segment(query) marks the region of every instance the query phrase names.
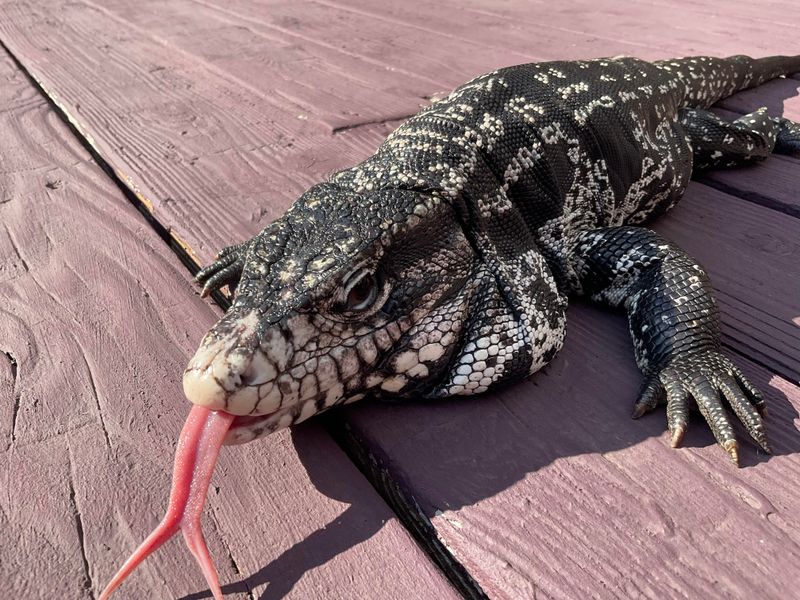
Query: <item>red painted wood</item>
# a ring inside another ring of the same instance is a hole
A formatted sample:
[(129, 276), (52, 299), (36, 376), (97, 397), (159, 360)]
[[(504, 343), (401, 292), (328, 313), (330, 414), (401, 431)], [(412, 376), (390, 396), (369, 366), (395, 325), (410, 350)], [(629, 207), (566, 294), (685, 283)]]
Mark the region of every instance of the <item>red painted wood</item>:
[(793, 78), (783, 78), (768, 82), (758, 88), (744, 91), (719, 103), (721, 107), (741, 114), (745, 114), (756, 110), (762, 107), (767, 107), (771, 115), (778, 116), (783, 116), (794, 121), (800, 121), (800, 80)]
[[(0, 349), (0, 583), (3, 598), (93, 598), (128, 555), (160, 519), (166, 506), (174, 445), (189, 406), (181, 393), (180, 375), (198, 339), (218, 316), (200, 299), (183, 266), (101, 170), (4, 52), (0, 58)], [(394, 518), (392, 513), (331, 438), (313, 423), (256, 445), (230, 448), (222, 453), (206, 510), (205, 531), (229, 598), (263, 597), (456, 598), (452, 589)], [(114, 598), (206, 597), (203, 578), (179, 539), (165, 546), (124, 584)]]
[[(219, 246), (252, 234), (274, 217), (307, 185), (366, 156), (391, 128), (384, 122), (330, 134), (330, 130), (412, 113), (423, 97), (445, 91), (484, 70), (525, 60), (631, 54), (652, 58), (707, 52), (713, 54), (795, 52), (795, 28), (770, 22), (773, 14), (794, 15), (791, 3), (773, 3), (762, 12), (739, 0), (724, 7), (710, 1), (522, 3), (517, 0), (397, 4), (344, 0), (332, 2), (175, 1), (168, 3), (55, 3), (31, 2), (0, 3), (0, 37), (55, 96), (106, 159), (153, 205), (154, 215), (206, 261)], [(701, 424), (696, 423), (684, 451), (667, 448), (662, 415), (634, 423), (626, 418), (639, 381), (621, 320), (588, 308), (571, 309), (569, 346), (546, 373), (501, 394), (479, 399), (394, 407), (364, 406), (347, 413), (349, 422), (376, 454), (387, 456), (390, 472), (417, 497), (451, 551), (492, 595), (501, 597), (681, 597), (783, 597), (798, 578), (798, 504), (792, 486), (797, 474), (797, 388), (750, 361), (744, 367), (769, 393), (773, 406), (772, 436), (780, 455), (765, 462), (749, 445), (743, 452), (747, 468), (734, 473)], [(708, 267), (720, 292), (728, 344), (781, 372), (797, 367), (796, 250), (796, 219), (695, 186), (687, 202), (657, 227), (694, 251)], [(797, 89), (784, 80), (744, 98), (782, 105), (786, 115), (796, 115)], [(791, 194), (777, 183), (761, 190), (777, 203)], [(780, 172), (790, 164), (773, 158), (766, 164)], [(725, 103), (732, 111), (745, 108), (745, 100)], [(313, 535), (304, 548), (318, 547)]]
[[(49, 3), (46, 9), (32, 2), (4, 3), (0, 33), (35, 73), (47, 73), (47, 84), (59, 89), (61, 103), (74, 120), (92, 128), (92, 139), (123, 177), (147, 171), (152, 176), (131, 181), (168, 227), (187, 229), (185, 241), (204, 258), (229, 241), (218, 233), (225, 230), (224, 215), (233, 204), (237, 217), (261, 225), (272, 219), (304, 188), (336, 169), (348, 166), (365, 156), (380, 140), (383, 132), (362, 141), (324, 135), (334, 123), (326, 122), (329, 104), (312, 94), (304, 97), (304, 108), (276, 93), (274, 84), (286, 78), (283, 54), (286, 45), (309, 53), (291, 69), (291, 77), (307, 87), (327, 89), (340, 83), (343, 68), (378, 88), (411, 100), (382, 114), (389, 119), (416, 111), (424, 96), (442, 92), (481, 71), (527, 59), (564, 57), (608, 55), (626, 51), (616, 40), (598, 34), (604, 21), (586, 21), (587, 32), (557, 30), (555, 39), (539, 33), (531, 40), (533, 24), (522, 21), (511, 27), (508, 18), (499, 18), (495, 30), (521, 31), (526, 34), (491, 43), (513, 47), (502, 56), (484, 51), (487, 41), (465, 46), (455, 34), (430, 47), (431, 30), (392, 21), (392, 36), (380, 27), (371, 27), (360, 14), (313, 3), (263, 4), (240, 2), (220, 8), (187, 0), (174, 0), (168, 4), (111, 2), (105, 8), (79, 3)], [(764, 43), (772, 43), (763, 53), (782, 51), (787, 41), (780, 30), (772, 36), (753, 36), (754, 41), (730, 50), (758, 53)], [(53, 45), (93, 47), (102, 39), (103, 52), (93, 57), (77, 52), (68, 63), (49, 50)], [(408, 70), (421, 69), (432, 51), (446, 52), (447, 67), (424, 73), (425, 81)], [(347, 32), (358, 31), (366, 47), (350, 49), (324, 37), (329, 29), (348, 39)], [(405, 15), (422, 14), (431, 29), (436, 6), (421, 4)], [(356, 113), (374, 96), (353, 91), (347, 98)], [(547, 11), (537, 7), (536, 18), (567, 18), (570, 10)], [(49, 32), (43, 25), (45, 13), (57, 15), (60, 27)], [(467, 11), (455, 21), (490, 18), (484, 11)], [(351, 119), (342, 118), (339, 127), (372, 119), (360, 113)], [(330, 24), (307, 31), (320, 20), (317, 10), (325, 10)], [(686, 50), (679, 44), (660, 54), (665, 57)], [(231, 43), (234, 30), (247, 35), (239, 45)], [(240, 51), (241, 43), (250, 40), (254, 55)], [(106, 76), (98, 81), (90, 76), (98, 66)], [(394, 38), (414, 41), (401, 50)], [(151, 94), (162, 94), (164, 102), (153, 104)], [(196, 215), (193, 206), (198, 202), (208, 209)], [(191, 184), (194, 196), (187, 199), (185, 191)], [(514, 2), (503, 9), (513, 16)], [(111, 30), (126, 32), (110, 39)], [(143, 55), (141, 65), (129, 59)], [(376, 65), (384, 72), (379, 78), (374, 72)], [(542, 55), (543, 50), (558, 52), (552, 56)], [(310, 73), (305, 64), (318, 64)], [(584, 22), (583, 12), (572, 17)], [(83, 83), (91, 80), (91, 92)]]
[[(58, 29), (45, 31), (39, 21), (40, 10), (34, 2), (0, 7), (8, 18), (5, 26), (8, 42), (46, 86), (56, 88), (65, 110), (89, 132), (99, 152), (152, 204), (155, 216), (204, 260), (208, 260), (218, 248), (253, 234), (266, 222), (277, 216), (304, 187), (368, 155), (390, 129), (384, 126), (360, 127), (346, 135), (328, 136), (297, 116), (295, 106), (283, 103), (280, 111), (264, 104), (275, 74), (268, 70), (259, 78), (234, 54), (227, 54), (224, 73), (214, 64), (217, 49), (225, 47), (231, 13), (245, 13), (247, 27), (260, 32), (268, 23), (271, 35), (293, 35), (300, 29), (306, 37), (323, 38), (322, 24), (326, 19), (340, 28), (349, 27), (372, 41), (359, 51), (367, 60), (396, 60), (396, 55), (383, 50), (390, 40), (384, 16), (371, 29), (362, 21), (370, 15), (312, 2), (301, 17), (288, 18), (293, 5), (249, 3), (240, 0), (221, 9), (176, 0), (167, 7), (157, 2), (132, 8), (128, 3), (113, 4), (114, 12), (83, 4), (59, 4), (51, 9), (64, 21)], [(774, 104), (782, 93), (787, 96), (794, 92), (791, 79), (765, 86), (765, 101)], [(109, 55), (82, 60), (77, 48), (106, 38)], [(46, 50), (54, 41), (76, 49), (75, 59), (68, 62)], [(100, 60), (107, 76), (88, 85), (82, 75), (92, 67), (90, 60)], [(473, 63), (463, 64), (462, 56), (474, 57), (475, 53), (452, 49), (454, 72), (468, 71)], [(731, 296), (738, 312), (760, 303), (761, 298)], [(178, 55), (146, 36), (144, 27), (183, 50)], [(394, 26), (419, 37), (422, 25), (394, 22)], [(766, 364), (796, 364), (794, 359), (778, 356)], [(128, 35), (118, 19), (137, 27), (137, 36)], [(777, 192), (768, 198), (780, 206), (787, 194)], [(589, 49), (611, 51), (605, 41)], [(423, 14), (433, 13), (432, 5), (420, 4)], [(343, 51), (329, 47), (329, 54), (338, 56)], [(141, 64), (124, 57), (143, 56)], [(358, 76), (370, 78), (371, 67)], [(262, 89), (263, 95), (253, 95), (251, 89)], [(403, 52), (416, 52), (415, 48), (403, 46)], [(130, 89), (129, 93), (120, 96), (118, 89)], [(734, 184), (726, 189), (739, 193)], [(351, 97), (357, 105), (360, 95)]]
[(800, 186), (800, 161), (790, 157), (776, 156), (757, 165), (725, 171), (711, 172), (702, 177), (701, 181), (726, 192), (798, 218), (800, 214), (800, 195), (796, 194)]

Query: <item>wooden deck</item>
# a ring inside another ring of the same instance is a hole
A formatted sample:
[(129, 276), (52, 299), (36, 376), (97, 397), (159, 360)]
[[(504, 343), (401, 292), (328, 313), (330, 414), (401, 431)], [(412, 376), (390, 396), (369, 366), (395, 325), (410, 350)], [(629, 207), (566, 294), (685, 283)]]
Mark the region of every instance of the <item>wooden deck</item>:
[[(800, 5), (791, 0), (638, 0), (496, 1), (245, 0), (0, 0), (0, 502), (0, 596), (10, 598), (95, 598), (118, 566), (164, 514), (174, 445), (187, 410), (179, 375), (202, 335), (222, 311), (199, 297), (187, 266), (205, 263), (223, 246), (250, 236), (283, 211), (305, 187), (369, 155), (389, 132), (430, 100), (483, 71), (521, 62), (630, 54), (649, 59), (693, 55), (800, 53)], [(800, 585), (800, 160), (775, 156), (759, 166), (711, 175), (692, 183), (684, 201), (655, 228), (699, 259), (710, 271), (723, 311), (726, 350), (768, 395), (773, 457), (744, 444), (741, 469), (735, 471), (698, 420), (679, 451), (669, 447), (662, 413), (631, 422), (629, 413), (639, 380), (623, 318), (581, 303), (570, 308), (567, 346), (545, 372), (506, 391), (474, 399), (401, 405), (359, 405), (222, 454), (206, 511), (206, 533), (228, 598), (448, 599), (462, 596), (500, 598), (792, 598)], [(183, 544), (171, 542), (127, 581), (114, 598), (210, 597)], [(800, 122), (800, 75), (737, 95), (719, 105), (721, 114), (742, 114), (762, 105)]]

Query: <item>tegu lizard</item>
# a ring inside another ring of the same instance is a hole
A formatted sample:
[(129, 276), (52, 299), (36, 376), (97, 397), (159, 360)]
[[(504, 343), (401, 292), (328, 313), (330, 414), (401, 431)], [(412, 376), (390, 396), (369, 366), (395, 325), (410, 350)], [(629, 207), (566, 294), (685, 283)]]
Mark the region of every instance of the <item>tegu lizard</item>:
[(583, 296), (627, 313), (636, 361), (645, 379), (632, 413), (636, 418), (664, 403), (673, 447), (686, 432), (690, 407), (697, 406), (724, 450), (737, 462), (737, 442), (726, 403), (759, 446), (768, 452), (763, 395), (721, 351), (719, 313), (707, 273), (692, 257), (642, 224), (675, 206), (695, 172), (756, 162), (773, 152), (800, 153), (800, 125), (759, 110), (728, 123), (707, 110), (716, 101), (776, 77), (800, 71), (800, 57), (695, 57), (649, 63), (631, 57), (528, 64), (501, 69), (475, 78), (405, 122), (368, 159), (307, 190), (284, 215), (248, 241), (226, 248), (198, 276), (206, 294), (227, 284), (236, 289), (230, 309), (205, 337), (183, 376), (185, 394), (193, 404), (226, 414), (226, 443), (248, 442), (333, 407), (369, 397), (434, 398), (482, 393), (533, 374), (552, 359), (564, 343), (568, 297)]

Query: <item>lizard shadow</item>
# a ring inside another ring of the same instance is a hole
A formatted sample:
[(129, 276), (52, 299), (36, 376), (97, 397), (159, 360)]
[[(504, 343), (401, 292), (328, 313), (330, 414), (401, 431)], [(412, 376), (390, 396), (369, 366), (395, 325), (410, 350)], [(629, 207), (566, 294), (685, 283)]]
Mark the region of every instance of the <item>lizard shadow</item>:
[[(558, 460), (585, 455), (603, 455), (646, 443), (643, 460), (671, 456), (669, 446), (664, 407), (635, 421), (629, 415), (643, 378), (635, 366), (625, 318), (579, 302), (570, 310), (570, 332), (559, 356), (542, 372), (525, 381), (484, 397), (385, 406), (369, 405), (351, 408), (347, 420), (361, 438), (361, 443), (391, 467), (391, 474), (403, 486), (413, 481), (413, 497), (430, 519), (439, 511), (456, 510), (491, 497)], [(781, 381), (770, 372), (728, 351), (766, 395), (770, 413), (768, 424), (774, 455), (800, 453), (800, 436), (792, 424), (799, 414), (782, 390)], [(730, 466), (700, 414), (694, 414), (682, 448), (703, 448), (704, 455), (716, 457), (722, 470)], [(752, 442), (740, 424), (735, 425), (740, 443), (740, 464), (744, 469), (771, 459)]]
[[(318, 490), (333, 499), (350, 505), (333, 520), (296, 543), (288, 547), (278, 556), (255, 572), (233, 583), (222, 586), (223, 595), (246, 594), (251, 598), (257, 597), (262, 600), (276, 600), (289, 594), (297, 583), (306, 573), (324, 565), (349, 549), (373, 537), (394, 516), (384, 504), (375, 498), (367, 504), (362, 499), (375, 494), (368, 482), (355, 473), (349, 477), (342, 477), (342, 468), (327, 468), (327, 462), (320, 459), (320, 437), (325, 435), (316, 422), (292, 427), (291, 438), (300, 459)], [(180, 600), (198, 600), (212, 597), (209, 589), (183, 596)], [(360, 564), (352, 560), (348, 567), (351, 571), (359, 568)], [(267, 587), (257, 596), (253, 590), (265, 583)]]

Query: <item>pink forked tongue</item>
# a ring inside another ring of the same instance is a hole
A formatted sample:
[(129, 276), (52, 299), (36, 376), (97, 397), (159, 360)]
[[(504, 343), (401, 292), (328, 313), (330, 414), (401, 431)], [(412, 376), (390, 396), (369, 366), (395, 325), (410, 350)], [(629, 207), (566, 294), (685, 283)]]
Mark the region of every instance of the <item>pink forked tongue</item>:
[(100, 595), (99, 600), (107, 600), (114, 591), (142, 561), (181, 529), (187, 545), (195, 557), (216, 600), (223, 598), (217, 573), (209, 554), (201, 528), (200, 519), (208, 488), (222, 442), (234, 418), (231, 414), (220, 411), (213, 411), (194, 405), (181, 432), (176, 450), (172, 488), (167, 512), (162, 521), (128, 559)]

